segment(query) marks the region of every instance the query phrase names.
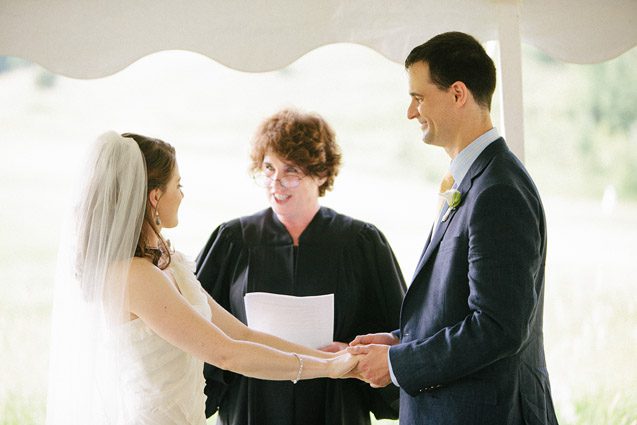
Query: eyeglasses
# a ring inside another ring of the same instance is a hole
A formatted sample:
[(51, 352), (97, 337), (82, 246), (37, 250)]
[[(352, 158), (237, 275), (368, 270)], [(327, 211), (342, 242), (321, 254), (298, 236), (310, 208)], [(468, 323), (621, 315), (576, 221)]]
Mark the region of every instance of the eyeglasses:
[(295, 188), (299, 186), (300, 182), (305, 176), (301, 175), (293, 174), (287, 175), (279, 179), (275, 179), (271, 176), (262, 171), (260, 171), (253, 175), (253, 179), (258, 186), (266, 188), (272, 185), (277, 181), (283, 188), (290, 189)]

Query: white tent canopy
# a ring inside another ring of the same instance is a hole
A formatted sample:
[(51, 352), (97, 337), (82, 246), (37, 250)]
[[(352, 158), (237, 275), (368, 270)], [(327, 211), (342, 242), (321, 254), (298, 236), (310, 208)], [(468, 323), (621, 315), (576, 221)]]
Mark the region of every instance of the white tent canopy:
[(187, 2), (166, 0), (87, 0), (3, 0), (0, 4), (0, 55), (17, 56), (35, 62), (56, 73), (76, 78), (98, 78), (115, 73), (142, 57), (163, 50), (189, 50), (203, 54), (227, 66), (238, 70), (260, 72), (284, 67), (312, 49), (331, 43), (348, 42), (368, 46), (394, 61), (402, 62), (411, 49), (438, 33), (453, 30), (470, 33), (482, 41), (498, 41), (498, 56), (503, 116), (501, 122), (509, 144), (519, 156), (523, 156), (521, 41), (533, 45), (555, 58), (568, 62), (589, 63), (605, 61), (621, 54), (637, 44), (637, 0), (631, 0), (463, 0), (281, 0), (263, 1), (191, 0)]

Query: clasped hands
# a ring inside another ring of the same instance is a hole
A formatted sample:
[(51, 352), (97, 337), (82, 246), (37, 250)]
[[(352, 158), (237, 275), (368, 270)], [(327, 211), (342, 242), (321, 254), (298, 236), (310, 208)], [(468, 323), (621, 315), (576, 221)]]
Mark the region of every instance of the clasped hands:
[(388, 361), (388, 353), (390, 346), (397, 344), (400, 341), (390, 333), (377, 333), (358, 336), (348, 345), (336, 342), (322, 349), (327, 351), (343, 353), (347, 352), (355, 357), (357, 361), (356, 366), (346, 374), (341, 377), (346, 378), (356, 378), (369, 383), (372, 387), (377, 388), (384, 387), (391, 383)]

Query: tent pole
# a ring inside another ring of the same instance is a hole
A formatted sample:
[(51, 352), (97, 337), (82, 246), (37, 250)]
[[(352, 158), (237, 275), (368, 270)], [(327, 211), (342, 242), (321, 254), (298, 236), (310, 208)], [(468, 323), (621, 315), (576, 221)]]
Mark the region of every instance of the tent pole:
[(518, 0), (498, 1), (498, 16), (499, 74), (501, 110), (501, 130), (510, 148), (520, 160), (524, 162), (524, 115), (522, 81), (521, 39), (520, 30), (520, 13)]

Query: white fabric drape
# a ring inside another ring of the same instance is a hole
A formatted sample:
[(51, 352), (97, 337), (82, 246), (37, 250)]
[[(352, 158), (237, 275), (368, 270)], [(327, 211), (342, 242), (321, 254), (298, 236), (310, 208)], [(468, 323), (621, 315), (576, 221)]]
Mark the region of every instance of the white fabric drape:
[(267, 71), (284, 67), (312, 49), (331, 43), (348, 42), (368, 46), (394, 61), (402, 62), (411, 49), (437, 33), (453, 30), (468, 32), (484, 42), (499, 39), (498, 10), (503, 5), (513, 5), (519, 9), (521, 41), (538, 47), (553, 57), (569, 62), (588, 63), (604, 61), (624, 52), (637, 44), (637, 1), (633, 0), (444, 0), (320, 0), (286, 0), (260, 1), (192, 0), (185, 2), (166, 0), (112, 0), (107, 2), (62, 0), (39, 1), (29, 0), (3, 0), (0, 4), (0, 54), (22, 57), (38, 63), (56, 73), (77, 78), (95, 78), (115, 73), (140, 58), (157, 51), (179, 49), (198, 52), (232, 68), (245, 71)]

